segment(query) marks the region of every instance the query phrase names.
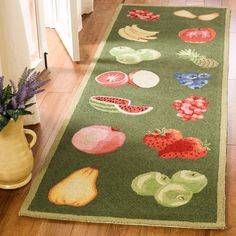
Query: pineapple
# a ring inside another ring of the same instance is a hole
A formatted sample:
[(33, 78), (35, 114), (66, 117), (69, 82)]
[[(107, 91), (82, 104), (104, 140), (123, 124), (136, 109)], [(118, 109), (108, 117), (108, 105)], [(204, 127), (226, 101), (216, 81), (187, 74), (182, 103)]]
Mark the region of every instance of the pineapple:
[(220, 64), (217, 61), (211, 58), (209, 58), (206, 56), (201, 55), (194, 49), (186, 49), (178, 52), (177, 54), (180, 58), (188, 60), (192, 62), (196, 65), (203, 68), (214, 68), (218, 66)]

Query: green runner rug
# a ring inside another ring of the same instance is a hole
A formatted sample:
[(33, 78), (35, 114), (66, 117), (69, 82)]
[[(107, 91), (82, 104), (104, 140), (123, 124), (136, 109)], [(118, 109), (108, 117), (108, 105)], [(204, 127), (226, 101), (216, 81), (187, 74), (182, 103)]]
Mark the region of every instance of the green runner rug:
[(77, 95), (74, 104), (61, 129), (43, 167), (33, 183), (30, 191), (20, 211), (20, 215), (51, 219), (106, 223), (194, 228), (225, 228), (225, 177), (227, 114), (227, 85), (229, 12), (225, 8), (177, 7), (165, 7), (138, 5), (121, 5), (114, 18)]

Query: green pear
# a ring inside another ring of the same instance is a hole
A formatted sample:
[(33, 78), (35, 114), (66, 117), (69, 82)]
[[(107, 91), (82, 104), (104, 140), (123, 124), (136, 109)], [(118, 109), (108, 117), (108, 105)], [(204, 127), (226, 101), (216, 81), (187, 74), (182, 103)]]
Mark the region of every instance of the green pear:
[(123, 64), (137, 64), (141, 62), (142, 60), (140, 56), (135, 52), (133, 53), (128, 53), (117, 56), (116, 59), (117, 61)]
[(149, 172), (137, 176), (132, 182), (131, 187), (135, 193), (136, 192), (138, 195), (147, 196), (153, 196), (159, 188), (169, 183), (170, 181), (169, 177), (160, 173), (161, 172)]
[(191, 199), (193, 195), (193, 194), (190, 190), (183, 185), (181, 184), (170, 183), (162, 187), (155, 193), (154, 197), (157, 202), (161, 205), (167, 207), (178, 207), (187, 204)]
[(158, 59), (161, 55), (162, 54), (158, 51), (153, 49), (140, 49), (135, 52), (140, 56), (142, 60), (154, 60)]
[(199, 173), (194, 171), (188, 170), (182, 170), (177, 172), (172, 176), (171, 180), (173, 183), (177, 183), (185, 185), (188, 188), (194, 193), (197, 193), (203, 190), (203, 187), (204, 189), (208, 182), (208, 181), (205, 175)]
[(123, 46), (117, 46), (119, 47), (114, 47), (109, 51), (111, 55), (116, 57), (127, 53), (134, 53), (135, 51), (135, 50), (129, 47)]

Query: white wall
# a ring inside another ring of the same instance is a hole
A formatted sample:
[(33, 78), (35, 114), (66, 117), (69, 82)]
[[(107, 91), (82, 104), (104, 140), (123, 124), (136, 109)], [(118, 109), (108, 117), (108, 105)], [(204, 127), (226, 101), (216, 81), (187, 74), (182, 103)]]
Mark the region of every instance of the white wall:
[(27, 43), (24, 25), (19, 2), (18, 0), (1, 0), (0, 3), (0, 46), (1, 68), (2, 72), (7, 79), (11, 79), (16, 82), (23, 71), (26, 66), (30, 66), (29, 51)]
[(1, 60), (1, 56), (0, 59), (0, 76), (4, 75), (3, 74), (2, 71)]
[[(28, 46), (23, 19), (22, 13), (19, 0), (0, 0), (0, 60), (1, 58), (0, 65), (1, 63), (0, 69), (5, 78), (5, 85), (10, 79), (17, 83), (20, 76), (24, 70), (25, 67), (30, 67), (30, 58)], [(38, 111), (37, 106), (32, 106), (31, 111), (35, 114), (31, 116), (26, 116), (25, 123), (28, 124), (34, 124), (39, 123), (39, 115)]]

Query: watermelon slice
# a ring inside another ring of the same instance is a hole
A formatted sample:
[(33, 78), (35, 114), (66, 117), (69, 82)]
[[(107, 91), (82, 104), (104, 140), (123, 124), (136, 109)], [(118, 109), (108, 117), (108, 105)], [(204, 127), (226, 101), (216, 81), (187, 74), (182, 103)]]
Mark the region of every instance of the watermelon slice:
[(143, 106), (127, 105), (118, 105), (116, 104), (115, 106), (119, 112), (124, 113), (122, 114), (133, 115), (140, 115), (150, 112), (153, 108), (154, 107), (147, 106)]
[(130, 105), (131, 101), (128, 99), (116, 97), (110, 96), (92, 96), (89, 100), (89, 104), (96, 109), (101, 111), (113, 113), (117, 113), (119, 112), (115, 106), (115, 104), (122, 105)]
[(94, 108), (100, 111), (112, 113), (121, 113), (129, 115), (141, 115), (146, 113), (152, 110), (153, 108), (154, 107), (146, 106), (137, 106), (131, 105), (130, 106), (131, 102), (129, 99), (116, 97), (108, 96), (92, 96), (89, 100), (89, 104)]
[(105, 72), (99, 75), (95, 78), (96, 82), (103, 86), (107, 86), (116, 87), (121, 86), (127, 83), (128, 81), (128, 75), (123, 72), (119, 71), (107, 71), (109, 72)]
[(131, 101), (129, 99), (117, 97), (109, 96), (92, 96), (90, 99), (97, 102), (106, 103), (110, 103), (122, 105), (130, 105), (131, 103)]

